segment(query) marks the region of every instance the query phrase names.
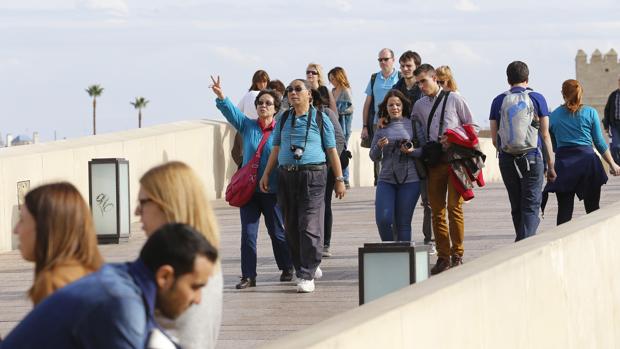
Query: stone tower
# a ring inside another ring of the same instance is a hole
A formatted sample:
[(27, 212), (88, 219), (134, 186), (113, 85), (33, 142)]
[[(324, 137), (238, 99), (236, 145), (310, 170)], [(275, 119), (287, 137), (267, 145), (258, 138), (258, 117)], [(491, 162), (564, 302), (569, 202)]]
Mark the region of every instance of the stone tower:
[(618, 61), (618, 54), (613, 48), (603, 56), (597, 48), (593, 53), (588, 64), (586, 53), (581, 49), (577, 51), (576, 60), (576, 78), (582, 85), (584, 89), (584, 104), (589, 105), (597, 109), (600, 118), (602, 119), (605, 105), (608, 97), (611, 92), (618, 88), (618, 79), (620, 75), (620, 65)]

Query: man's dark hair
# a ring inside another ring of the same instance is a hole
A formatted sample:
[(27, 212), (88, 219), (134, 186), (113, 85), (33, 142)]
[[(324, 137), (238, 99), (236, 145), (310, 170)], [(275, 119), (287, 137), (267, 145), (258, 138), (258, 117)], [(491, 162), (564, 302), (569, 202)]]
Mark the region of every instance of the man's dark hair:
[(418, 66), (414, 72), (414, 75), (417, 76), (423, 73), (433, 76), (437, 75), (433, 66), (429, 64), (423, 64), (419, 66)]
[(412, 59), (417, 67), (421, 65), (421, 59), (420, 55), (416, 52), (409, 50), (400, 55), (399, 62), (405, 62)]
[(508, 66), (506, 70), (507, 77), (509, 85), (513, 85), (529, 81), (529, 70), (527, 64), (521, 61), (512, 61)]
[(276, 112), (280, 109), (282, 97), (278, 91), (271, 89), (266, 89), (260, 91), (255, 99), (254, 103), (255, 107), (258, 107), (258, 102), (261, 96), (267, 94), (271, 96), (272, 96), (274, 103), (274, 107)]
[(316, 108), (320, 108), (324, 106), (329, 106), (329, 101), (324, 97), (321, 94), (318, 89), (312, 89), (311, 92), (312, 100), (311, 104)]
[(156, 231), (150, 236), (140, 252), (140, 258), (150, 271), (155, 272), (163, 265), (169, 265), (173, 267), (175, 276), (178, 276), (193, 272), (195, 259), (199, 255), (206, 257), (210, 261), (215, 263), (218, 257), (218, 252), (216, 248), (211, 245), (203, 235), (188, 225), (177, 223), (170, 223), (164, 225)]

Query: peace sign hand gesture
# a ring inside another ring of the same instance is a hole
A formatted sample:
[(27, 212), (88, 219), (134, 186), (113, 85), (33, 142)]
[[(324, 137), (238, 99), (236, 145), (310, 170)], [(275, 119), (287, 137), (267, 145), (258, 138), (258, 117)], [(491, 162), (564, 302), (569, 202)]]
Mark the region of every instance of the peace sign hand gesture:
[(217, 79), (217, 80), (212, 76), (210, 76), (211, 79), (213, 83), (214, 84), (208, 85), (220, 100), (226, 99), (222, 89), (220, 76), (218, 74)]

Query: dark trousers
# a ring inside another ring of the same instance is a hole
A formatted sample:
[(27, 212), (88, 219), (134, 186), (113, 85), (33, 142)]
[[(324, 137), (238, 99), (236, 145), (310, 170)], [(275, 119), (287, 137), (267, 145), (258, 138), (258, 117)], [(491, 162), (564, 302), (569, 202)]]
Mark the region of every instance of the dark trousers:
[[(557, 192), (556, 195), (558, 204), (557, 225), (558, 225), (571, 221), (574, 207), (574, 202), (575, 192)], [(586, 212), (588, 214), (600, 208), (599, 204), (600, 200), (600, 193), (601, 191), (599, 186), (598, 190), (592, 190), (586, 193), (586, 195), (583, 199)]]
[(309, 280), (314, 279), (314, 274), (322, 259), (323, 239), (326, 175), (326, 169), (320, 170), (303, 170), (290, 172), (284, 169), (279, 169), (278, 202), (283, 211), (285, 228), (294, 267), (298, 278)]
[(542, 189), (544, 173), (544, 167), (542, 158), (538, 156), (528, 156), (530, 170), (522, 173), (522, 178), (519, 178), (513, 157), (500, 157), (499, 162), (500, 170), (504, 184), (507, 190), (511, 206), (511, 213), (516, 235), (515, 241), (519, 241), (528, 237), (535, 235), (540, 221), (539, 214), (542, 198)]
[(325, 196), (325, 202), (324, 235), (324, 241), (323, 245), (326, 247), (330, 246), (332, 232), (333, 218), (331, 206), (332, 202), (332, 198), (335, 184), (335, 178), (330, 167), (327, 173), (326, 185)]
[(282, 214), (280, 208), (277, 204), (276, 194), (256, 192), (248, 204), (240, 208), (240, 214), (242, 227), (241, 238), (241, 261), (242, 277), (255, 278), (257, 274), (256, 270), (257, 260), (257, 237), (261, 213), (264, 218), (264, 222), (271, 240), (273, 252), (277, 265), (280, 270), (290, 270), (293, 266), (284, 230)]
[(432, 213), (428, 197), (427, 180), (422, 178), (419, 182), (420, 184), (420, 193), (421, 205), (423, 208), (423, 221), (422, 230), (424, 238), (424, 244), (429, 244), (432, 240), (432, 223), (431, 221)]

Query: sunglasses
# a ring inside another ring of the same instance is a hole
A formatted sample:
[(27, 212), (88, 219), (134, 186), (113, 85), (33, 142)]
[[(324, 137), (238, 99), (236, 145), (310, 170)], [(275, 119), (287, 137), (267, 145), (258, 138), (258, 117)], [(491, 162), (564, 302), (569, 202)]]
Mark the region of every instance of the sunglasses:
[(262, 106), (263, 105), (267, 106), (267, 107), (275, 105), (274, 104), (274, 103), (270, 101), (267, 101), (259, 100), (257, 103), (258, 106)]
[(437, 80), (438, 85), (439, 84), (443, 84), (442, 85), (447, 81), (441, 80)]
[(390, 57), (388, 58), (378, 58), (378, 61), (381, 62), (386, 62), (390, 60), (391, 59), (393, 58)]
[(318, 73), (319, 72), (315, 71), (308, 70), (307, 72), (306, 70), (306, 75), (318, 75)]
[(288, 93), (292, 93), (294, 91), (298, 93), (306, 89), (300, 86), (296, 86), (294, 87), (290, 86), (286, 88), (286, 90)]

